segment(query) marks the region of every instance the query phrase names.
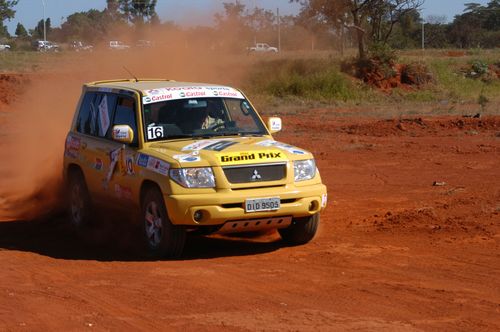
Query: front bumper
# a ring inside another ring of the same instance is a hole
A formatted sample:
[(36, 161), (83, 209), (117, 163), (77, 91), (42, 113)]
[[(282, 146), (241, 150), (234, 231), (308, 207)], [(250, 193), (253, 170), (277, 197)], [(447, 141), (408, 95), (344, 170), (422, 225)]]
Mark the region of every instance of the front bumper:
[[(228, 221), (286, 216), (297, 217), (304, 217), (313, 215), (323, 210), (326, 205), (326, 188), (322, 183), (300, 187), (289, 185), (276, 187), (235, 190), (228, 189), (220, 190), (215, 193), (205, 194), (166, 195), (165, 200), (169, 217), (172, 223), (177, 225), (200, 226), (221, 225)], [(280, 209), (275, 211), (255, 212), (245, 212), (244, 203), (246, 199), (273, 197), (279, 196), (281, 201)], [(195, 211), (201, 211), (203, 217), (198, 221), (194, 220)]]

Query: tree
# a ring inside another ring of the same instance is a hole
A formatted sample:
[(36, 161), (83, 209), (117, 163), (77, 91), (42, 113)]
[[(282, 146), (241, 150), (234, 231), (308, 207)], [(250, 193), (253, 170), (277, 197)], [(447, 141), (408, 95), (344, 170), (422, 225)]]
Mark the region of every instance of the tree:
[(342, 26), (348, 28), (355, 36), (358, 46), (358, 57), (363, 60), (366, 56), (366, 43), (387, 43), (395, 25), (409, 12), (418, 8), (423, 4), (423, 0), (289, 0), (292, 2), (301, 2), (302, 6), (301, 12), (310, 17), (316, 18), (319, 21), (329, 25), (334, 29), (339, 30)]
[(67, 40), (79, 40), (89, 42), (94, 42), (105, 38), (105, 35), (108, 30), (110, 25), (115, 23), (110, 20), (110, 13), (105, 10), (101, 12), (95, 9), (92, 9), (86, 12), (78, 12), (68, 16), (66, 21), (61, 26), (63, 38)]
[[(155, 9), (158, 0), (118, 0), (118, 8), (128, 22), (130, 22), (136, 25), (140, 25), (146, 22), (151, 22), (157, 15)], [(117, 4), (112, 0), (108, 1), (108, 6), (111, 4), (113, 7)]]
[(17, 25), (15, 32), (15, 35), (19, 38), (23, 39), (28, 37), (28, 33), (24, 26), (19, 22)]
[(10, 36), (6, 27), (4, 24), (4, 20), (9, 20), (13, 18), (15, 14), (15, 12), (12, 8), (18, 3), (18, 0), (0, 0), (0, 37), (8, 37)]
[[(44, 21), (43, 19), (38, 22), (36, 27), (32, 30), (31, 31), (32, 36), (37, 39), (43, 39), (44, 37)], [(48, 17), (45, 21), (45, 34), (47, 37), (50, 33), (51, 29), (51, 21)]]

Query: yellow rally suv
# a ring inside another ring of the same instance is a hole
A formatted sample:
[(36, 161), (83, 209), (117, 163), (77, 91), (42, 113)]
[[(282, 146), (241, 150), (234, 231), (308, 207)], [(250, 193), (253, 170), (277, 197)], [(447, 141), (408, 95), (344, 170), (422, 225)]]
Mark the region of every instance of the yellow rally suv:
[(182, 254), (187, 232), (196, 231), (222, 234), (276, 229), (286, 243), (294, 245), (307, 243), (315, 236), (319, 222), (319, 214), (327, 205), (326, 187), (322, 183), (312, 154), (302, 149), (273, 140), (271, 134), (281, 130), (281, 118), (271, 117), (265, 124), (243, 93), (231, 87), (196, 83), (186, 83), (164, 80), (135, 80), (95, 81), (84, 85), (80, 101), (66, 140), (64, 158), (64, 175), (68, 188), (70, 219), (73, 226), (79, 228), (89, 224), (94, 207), (119, 208), (140, 212), (145, 247), (153, 256), (176, 257)]

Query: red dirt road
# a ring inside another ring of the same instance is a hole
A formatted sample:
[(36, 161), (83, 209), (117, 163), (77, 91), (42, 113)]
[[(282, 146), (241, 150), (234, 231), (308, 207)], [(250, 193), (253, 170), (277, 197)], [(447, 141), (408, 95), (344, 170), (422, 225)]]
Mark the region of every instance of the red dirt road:
[(0, 223), (0, 331), (118, 331), (131, 330), (158, 331), (173, 330), (208, 331), (499, 331), (500, 326), (500, 117), (465, 119), (456, 117), (415, 119), (402, 121), (337, 117), (334, 112), (315, 110), (304, 114), (282, 115), (286, 129), (275, 138), (315, 151), (322, 177), (329, 190), (329, 206), (322, 216), (320, 232), (310, 244), (298, 247), (284, 247), (275, 233), (254, 238), (190, 237), (183, 259), (175, 261), (144, 261), (134, 257), (134, 228), (121, 226), (119, 221), (105, 222), (83, 240), (68, 231), (61, 216), (38, 221), (14, 221)]

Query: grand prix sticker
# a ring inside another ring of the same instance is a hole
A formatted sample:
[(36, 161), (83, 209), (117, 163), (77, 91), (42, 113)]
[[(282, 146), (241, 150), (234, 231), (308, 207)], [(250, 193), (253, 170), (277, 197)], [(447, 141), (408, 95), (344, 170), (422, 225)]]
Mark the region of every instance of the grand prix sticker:
[(307, 153), (307, 152), (294, 146), (272, 140), (266, 140), (255, 144), (257, 145), (265, 147), (273, 147), (281, 149), (293, 154), (299, 155), (303, 155)]
[(287, 159), (283, 152), (278, 150), (263, 150), (265, 151), (246, 152), (224, 153), (217, 154), (218, 160), (222, 166), (227, 165), (232, 165), (249, 164), (261, 162), (274, 162), (287, 161)]
[(183, 154), (179, 155), (175, 155), (172, 157), (182, 163), (185, 162), (196, 162), (201, 161), (201, 159), (199, 155), (189, 154)]
[(244, 99), (243, 95), (237, 90), (231, 87), (219, 86), (186, 86), (184, 87), (172, 87), (148, 90), (144, 91), (143, 104), (147, 104), (164, 101), (171, 100), (191, 98), (204, 97), (204, 98), (217, 97)]

